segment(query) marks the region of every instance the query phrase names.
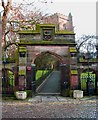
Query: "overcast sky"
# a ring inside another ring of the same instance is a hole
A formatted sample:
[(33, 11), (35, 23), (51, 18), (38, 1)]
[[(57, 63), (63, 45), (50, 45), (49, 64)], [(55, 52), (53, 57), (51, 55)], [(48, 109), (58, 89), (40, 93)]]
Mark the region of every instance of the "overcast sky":
[[(72, 0), (47, 0), (48, 2), (47, 4), (43, 3), (38, 4), (40, 3), (37, 1), (43, 1), (41, 0), (35, 0), (35, 2), (36, 6), (41, 8), (44, 12), (51, 14), (53, 14), (57, 12), (62, 14), (67, 15), (68, 15), (70, 11), (73, 17), (73, 20), (74, 30), (76, 34), (76, 38), (79, 37), (81, 37), (82, 34), (90, 35), (94, 34), (95, 36), (96, 32), (96, 1), (94, 0), (89, 1), (87, 0), (73, 0), (73, 3)], [(22, 0), (15, 0), (15, 2), (18, 1), (24, 1)], [(33, 1), (31, 0), (26, 0), (29, 1)], [(53, 1), (53, 3), (50, 2)], [(70, 2), (67, 2), (68, 1)]]
[(93, 34), (94, 36), (96, 33), (96, 2), (93, 1), (92, 3), (92, 1), (88, 2), (76, 2), (78, 1), (72, 2), (64, 2), (64, 0), (52, 0), (53, 2), (51, 5), (50, 3), (46, 5), (48, 9), (47, 10), (50, 14), (57, 13), (55, 12), (61, 13), (65, 15), (68, 15), (70, 11), (73, 17), (73, 24), (75, 28), (74, 27), (75, 34), (76, 32), (76, 37), (80, 37), (82, 34), (91, 35)]

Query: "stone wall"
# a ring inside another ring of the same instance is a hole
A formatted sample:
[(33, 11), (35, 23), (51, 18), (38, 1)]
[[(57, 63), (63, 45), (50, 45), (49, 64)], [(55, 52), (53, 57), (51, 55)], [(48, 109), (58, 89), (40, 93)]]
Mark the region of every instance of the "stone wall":
[(28, 52), (27, 53), (28, 57), (27, 61), (30, 62), (34, 63), (34, 61), (38, 55), (44, 52), (48, 52), (57, 54), (59, 56), (63, 57), (66, 63), (67, 61), (68, 63), (68, 46), (40, 46), (42, 45), (38, 46), (37, 45), (35, 46), (27, 46), (27, 50)]

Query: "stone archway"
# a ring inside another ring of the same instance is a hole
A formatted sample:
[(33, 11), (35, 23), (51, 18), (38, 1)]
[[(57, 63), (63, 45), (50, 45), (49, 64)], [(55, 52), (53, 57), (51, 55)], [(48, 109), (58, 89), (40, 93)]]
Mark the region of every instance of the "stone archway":
[[(55, 56), (60, 60), (61, 66), (62, 75), (61, 79), (62, 83), (62, 90), (63, 92), (63, 89), (65, 94), (65, 89), (71, 89), (73, 90), (77, 88), (78, 84), (77, 66), (77, 60), (76, 55), (77, 51), (75, 47), (76, 46), (75, 39), (75, 33), (72, 31), (60, 31), (55, 29), (56, 27), (55, 25), (49, 24), (39, 24), (35, 26), (37, 27), (36, 28), (35, 32), (33, 31), (30, 32), (22, 31), (19, 32), (20, 39), (19, 46), (19, 74), (20, 74), (22, 69), (24, 69), (24, 73), (23, 73), (26, 77), (26, 74), (28, 74), (26, 80), (32, 81), (33, 84), (34, 82), (31, 76), (30, 78), (29, 75), (33, 74), (30, 72), (33, 71), (33, 67), (36, 57), (43, 53), (50, 53), (50, 54)], [(51, 39), (45, 39), (49, 37), (46, 35), (46, 31), (49, 33), (51, 33)], [(32, 70), (30, 71), (27, 70), (27, 65), (29, 66), (31, 65)], [(35, 86), (31, 86), (32, 89)], [(67, 87), (70, 86), (70, 88)]]
[[(58, 57), (58, 59), (62, 64), (64, 62), (63, 57), (55, 53), (50, 51), (45, 51), (47, 52), (43, 52), (35, 56), (37, 57), (35, 59), (40, 56), (47, 54), (47, 53), (56, 57), (57, 59)], [(34, 59), (34, 61), (35, 61), (35, 60)]]
[(21, 44), (19, 47), (19, 74), (20, 74), (22, 69), (24, 69), (24, 75), (27, 76), (26, 79), (26, 83), (28, 83), (30, 87), (30, 88), (28, 86), (28, 89), (33, 89), (31, 81), (33, 81), (34, 83), (33, 79), (31, 80), (32, 76), (28, 76), (33, 74), (29, 71), (28, 73), (26, 67), (26, 66), (30, 66), (30, 65), (34, 64), (35, 59), (41, 55), (43, 55), (47, 53), (48, 53), (54, 56), (60, 61), (61, 65), (61, 70), (62, 72), (61, 77), (62, 75), (61, 80), (62, 91), (64, 91), (64, 94), (66, 90), (63, 89), (71, 89), (73, 90), (77, 88), (78, 84), (77, 67), (76, 68), (77, 64), (77, 61), (75, 55), (74, 57), (70, 55), (76, 52), (75, 48), (71, 46), (70, 46), (63, 44), (65, 45), (57, 45), (51, 44), (53, 45), (46, 44), (48, 45), (41, 44), (31, 45), (25, 44)]
[(53, 45), (45, 45), (47, 46), (43, 45), (35, 45), (33, 46), (27, 46), (26, 48), (28, 52), (27, 54), (28, 58), (27, 59), (28, 63), (32, 63), (30, 62), (34, 63), (34, 61), (36, 58), (38, 56), (43, 53), (43, 54), (47, 52), (47, 53), (51, 53), (50, 54), (55, 56), (59, 58), (57, 59), (61, 59), (62, 63), (69, 63), (69, 56), (68, 58), (69, 54), (69, 50), (68, 46)]
[[(42, 53), (37, 55), (34, 61), (34, 65), (35, 64), (37, 69), (36, 74), (36, 83), (37, 83), (41, 82), (40, 83), (37, 87), (37, 93), (44, 94), (60, 94), (61, 88), (61, 77), (60, 77), (61, 75), (60, 66), (63, 62), (63, 57), (62, 57), (59, 55), (53, 52), (47, 51), (46, 52), (42, 52)], [(55, 68), (56, 67), (51, 67), (51, 65), (54, 66), (58, 63), (56, 62), (59, 61), (59, 66), (58, 64), (59, 69)], [(39, 78), (38, 79), (37, 74), (39, 77), (39, 74), (37, 73), (41, 72), (41, 77)], [(39, 61), (40, 66), (38, 68), (37, 65)], [(49, 68), (49, 66), (50, 62), (51, 64)]]

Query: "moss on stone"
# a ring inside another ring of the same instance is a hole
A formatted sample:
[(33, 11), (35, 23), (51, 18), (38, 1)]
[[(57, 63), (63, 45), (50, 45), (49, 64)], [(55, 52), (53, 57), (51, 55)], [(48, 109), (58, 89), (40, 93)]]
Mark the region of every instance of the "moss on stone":
[(42, 40), (38, 41), (40, 40), (32, 41), (31, 40), (29, 41), (19, 40), (22, 41), (18, 44), (51, 44), (49, 45), (54, 44), (76, 44), (74, 43), (69, 40), (56, 41), (47, 41), (49, 40), (46, 41)]
[(55, 34), (74, 34), (72, 35), (76, 34), (72, 31), (64, 30), (60, 30), (62, 31), (56, 31)]
[(71, 70), (71, 74), (78, 74), (77, 70)]
[(22, 30), (17, 33), (21, 34), (39, 34), (40, 32), (36, 30)]
[[(55, 28), (56, 26), (56, 24), (36, 24), (36, 30), (22, 30), (17, 33), (22, 34), (36, 34), (40, 33), (40, 29), (41, 27), (46, 28)], [(74, 35), (75, 33), (72, 31), (64, 30), (60, 30), (62, 31), (56, 31), (55, 34), (70, 34)]]
[(75, 47), (71, 47), (69, 48), (71, 53), (73, 52), (77, 52), (76, 48)]
[(26, 52), (26, 50), (27, 52), (26, 47), (19, 47), (19, 52)]

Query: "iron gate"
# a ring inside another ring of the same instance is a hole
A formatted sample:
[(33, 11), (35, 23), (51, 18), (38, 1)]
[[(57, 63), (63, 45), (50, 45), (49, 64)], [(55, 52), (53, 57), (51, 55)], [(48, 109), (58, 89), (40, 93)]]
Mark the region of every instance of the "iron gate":
[(7, 71), (6, 69), (2, 71), (2, 95), (9, 96), (14, 94), (14, 85), (15, 87), (14, 79), (14, 75), (12, 71), (8, 70)]
[(96, 74), (92, 71), (89, 72), (89, 74), (86, 70), (85, 72), (82, 72), (80, 77), (81, 89), (82, 90), (85, 92), (83, 93), (87, 92), (87, 88), (88, 90), (87, 85), (88, 79), (89, 77), (89, 80), (93, 81), (94, 87), (94, 92), (96, 88)]

